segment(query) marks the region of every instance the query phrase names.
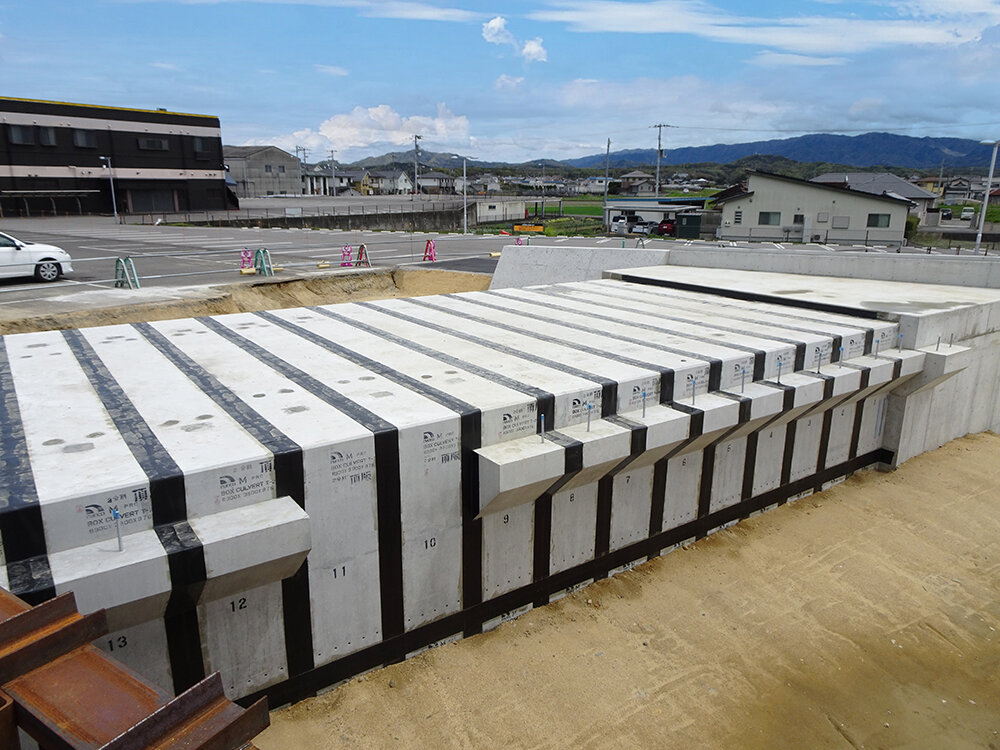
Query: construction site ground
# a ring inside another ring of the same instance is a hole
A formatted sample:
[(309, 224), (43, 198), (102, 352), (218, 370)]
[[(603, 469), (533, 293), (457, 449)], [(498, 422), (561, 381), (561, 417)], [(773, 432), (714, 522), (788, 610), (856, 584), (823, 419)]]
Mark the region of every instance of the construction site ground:
[(739, 748), (755, 749), (884, 748), (931, 750), (1000, 749), (1000, 436), (987, 433), (958, 439), (936, 451), (916, 457), (892, 473), (865, 472), (836, 487), (753, 518), (610, 579), (603, 580), (485, 634), (434, 649), (407, 661), (357, 678), (321, 696), (272, 712), (272, 726), (255, 740), (262, 750), (349, 748)]

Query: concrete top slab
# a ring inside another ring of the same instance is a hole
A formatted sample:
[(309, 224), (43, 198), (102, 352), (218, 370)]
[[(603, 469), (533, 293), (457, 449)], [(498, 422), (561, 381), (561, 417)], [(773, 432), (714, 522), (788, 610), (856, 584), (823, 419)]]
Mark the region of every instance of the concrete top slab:
[(1000, 303), (1000, 290), (959, 286), (940, 286), (927, 284), (824, 276), (810, 276), (723, 269), (712, 269), (709, 275), (703, 267), (653, 266), (649, 267), (609, 271), (610, 278), (637, 277), (654, 280), (665, 280), (756, 295), (763, 301), (779, 299), (836, 306), (892, 315), (926, 315), (982, 304)]

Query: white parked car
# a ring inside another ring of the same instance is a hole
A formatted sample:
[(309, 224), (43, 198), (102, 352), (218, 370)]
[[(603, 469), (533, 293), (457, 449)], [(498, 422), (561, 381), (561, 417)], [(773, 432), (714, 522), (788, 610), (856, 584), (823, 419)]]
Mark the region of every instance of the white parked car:
[(33, 243), (18, 239), (10, 235), (0, 232), (0, 277), (9, 277), (34, 276), (36, 280), (44, 282), (56, 281), (64, 274), (72, 271), (71, 256), (61, 248), (51, 245)]
[(974, 208), (970, 206), (967, 206), (962, 209), (960, 216), (961, 220), (970, 220), (975, 218), (976, 212)]

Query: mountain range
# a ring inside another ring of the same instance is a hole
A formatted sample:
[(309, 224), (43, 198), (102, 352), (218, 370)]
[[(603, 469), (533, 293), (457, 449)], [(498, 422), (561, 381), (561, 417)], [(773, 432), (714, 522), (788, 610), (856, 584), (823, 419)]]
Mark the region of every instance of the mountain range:
[[(970, 139), (935, 137), (920, 138), (884, 133), (868, 133), (854, 136), (815, 134), (784, 139), (668, 149), (663, 151), (660, 165), (727, 164), (746, 157), (762, 155), (778, 156), (800, 162), (824, 162), (855, 167), (861, 169), (880, 166), (922, 170), (972, 168), (985, 170), (990, 162), (992, 147)], [(478, 169), (493, 168), (532, 167), (602, 169), (605, 165), (606, 154), (600, 153), (578, 158), (560, 161), (548, 159), (534, 160), (520, 164), (472, 160), (467, 160), (467, 165)], [(608, 161), (612, 168), (648, 167), (656, 164), (656, 149), (631, 149), (611, 152)], [(371, 169), (413, 164), (413, 154), (411, 150), (362, 159), (348, 166)], [(418, 159), (423, 167), (454, 169), (462, 165), (462, 155), (431, 152), (421, 149)]]

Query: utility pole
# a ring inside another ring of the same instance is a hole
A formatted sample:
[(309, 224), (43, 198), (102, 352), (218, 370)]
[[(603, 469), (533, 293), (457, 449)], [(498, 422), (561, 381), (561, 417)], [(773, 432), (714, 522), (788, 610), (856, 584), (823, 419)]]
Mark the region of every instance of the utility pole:
[(413, 136), (414, 142), (414, 201), (418, 190), (419, 190), (418, 183), (418, 156), (419, 148), (418, 141), (424, 137), (416, 134)]
[[(607, 218), (607, 205), (608, 191), (609, 169), (609, 163), (611, 139), (607, 138), (606, 159), (606, 164), (605, 173), (603, 210), (602, 212), (605, 220)], [(601, 223), (607, 228), (607, 222), (605, 221)]]
[(331, 177), (330, 196), (336, 196), (336, 186), (335, 163), (335, 158), (336, 150), (330, 150), (330, 165)]
[(983, 232), (986, 213), (989, 206), (990, 193), (997, 159), (998, 147), (1000, 147), (1000, 140), (993, 141), (980, 141), (984, 145), (993, 145), (991, 162), (985, 188), (980, 215), (974, 250), (977, 255), (979, 251)]
[(659, 198), (660, 176), (660, 162), (662, 151), (662, 128), (667, 127), (673, 127), (670, 125), (661, 123), (649, 127), (658, 128), (658, 138), (657, 155), (656, 172), (655, 197)]
[[(303, 165), (306, 159), (308, 151), (307, 151), (306, 147), (300, 146), (295, 146), (295, 151), (298, 164), (298, 177), (299, 183), (298, 190), (299, 194), (303, 194), (304, 190), (303, 175)], [(299, 161), (299, 155), (300, 151), (302, 155)]]

